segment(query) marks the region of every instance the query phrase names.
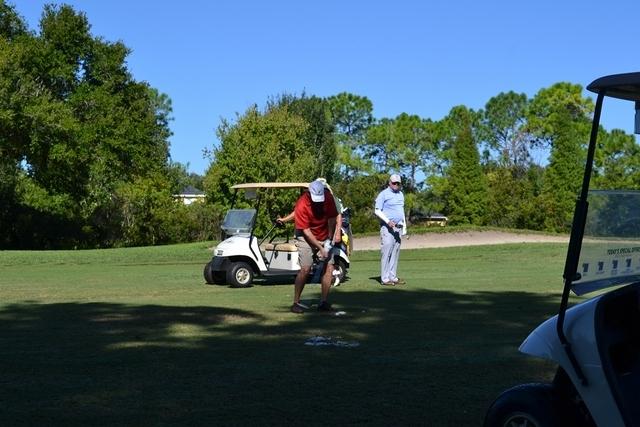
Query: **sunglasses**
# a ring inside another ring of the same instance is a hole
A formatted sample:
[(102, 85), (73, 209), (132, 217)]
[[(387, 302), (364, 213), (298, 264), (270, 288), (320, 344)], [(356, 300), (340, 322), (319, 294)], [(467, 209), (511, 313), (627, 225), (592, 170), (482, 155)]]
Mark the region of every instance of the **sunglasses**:
[(391, 182), (391, 184), (395, 185), (399, 185), (402, 183), (398, 182)]

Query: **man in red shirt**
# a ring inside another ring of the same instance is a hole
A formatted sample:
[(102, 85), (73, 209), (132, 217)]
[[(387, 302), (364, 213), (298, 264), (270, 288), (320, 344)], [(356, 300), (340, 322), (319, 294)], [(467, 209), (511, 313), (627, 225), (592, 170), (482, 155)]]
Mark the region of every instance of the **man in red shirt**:
[[(325, 260), (324, 269), (321, 280), (321, 300), (317, 311), (334, 311), (327, 300), (331, 284), (333, 268), (326, 268), (326, 264), (333, 264), (334, 260), (329, 255), (328, 251), (324, 246), (325, 241), (331, 239), (340, 241), (340, 234), (336, 222), (338, 214), (334, 200), (329, 191), (325, 189), (324, 183), (318, 179), (309, 184), (309, 191), (302, 194), (297, 201), (294, 209), (295, 231), (295, 243), (298, 249), (301, 268), (298, 273), (295, 280), (294, 299), (291, 311), (295, 313), (303, 313), (308, 307), (300, 303), (300, 298), (308, 277), (313, 261), (313, 255), (317, 254), (319, 258)], [(331, 230), (337, 230), (332, 237)]]

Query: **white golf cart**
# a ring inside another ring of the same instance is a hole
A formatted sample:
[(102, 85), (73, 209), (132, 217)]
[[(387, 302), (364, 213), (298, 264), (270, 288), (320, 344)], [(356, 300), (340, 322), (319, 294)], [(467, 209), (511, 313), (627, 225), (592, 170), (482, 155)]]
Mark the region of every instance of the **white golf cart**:
[[(551, 384), (535, 383), (520, 385), (503, 392), (490, 407), (485, 418), (484, 426), (538, 426), (596, 426), (603, 427), (640, 426), (640, 191), (589, 190), (601, 112), (605, 96), (635, 102), (635, 133), (640, 133), (640, 72), (602, 77), (586, 87), (597, 96), (581, 192), (577, 201), (563, 277), (564, 286), (559, 313), (538, 326), (520, 346), (520, 352), (549, 360), (559, 364), (556, 375)], [(579, 295), (600, 290), (599, 295), (567, 309), (570, 290)], [(602, 290), (612, 286), (617, 288), (608, 292)]]
[[(234, 202), (239, 191), (244, 192), (246, 198), (254, 201), (254, 208), (244, 209), (230, 209), (226, 214), (221, 227), (226, 238), (214, 248), (212, 260), (204, 266), (204, 277), (207, 284), (229, 285), (233, 287), (249, 287), (256, 277), (263, 278), (280, 278), (292, 282), (300, 269), (297, 247), (290, 240), (288, 234), (283, 238), (279, 231), (280, 225), (271, 220), (273, 227), (261, 238), (256, 237), (255, 232), (260, 210), (260, 203), (265, 192), (272, 191), (297, 190), (298, 192), (308, 188), (308, 183), (277, 182), (240, 184), (230, 187), (235, 190)], [(350, 264), (346, 247), (342, 244), (332, 248), (331, 255), (335, 257), (336, 277), (339, 282), (345, 279)], [(323, 266), (320, 260), (315, 261), (311, 271), (312, 278), (316, 277), (315, 273)]]

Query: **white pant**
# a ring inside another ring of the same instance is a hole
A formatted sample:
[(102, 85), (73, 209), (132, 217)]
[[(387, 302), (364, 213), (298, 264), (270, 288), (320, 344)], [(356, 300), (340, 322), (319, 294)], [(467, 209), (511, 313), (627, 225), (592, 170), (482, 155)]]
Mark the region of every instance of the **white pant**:
[(399, 259), (401, 241), (400, 230), (396, 229), (391, 229), (385, 225), (382, 225), (380, 229), (381, 245), (381, 279), (382, 283), (392, 282), (397, 280), (397, 267)]

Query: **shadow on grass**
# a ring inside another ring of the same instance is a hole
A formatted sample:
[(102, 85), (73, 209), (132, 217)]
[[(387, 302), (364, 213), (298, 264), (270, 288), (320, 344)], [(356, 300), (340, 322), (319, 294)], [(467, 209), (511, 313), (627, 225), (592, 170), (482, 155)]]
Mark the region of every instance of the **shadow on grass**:
[[(480, 425), (487, 406), (502, 389), (520, 382), (550, 379), (552, 365), (531, 361), (517, 354), (517, 347), (532, 328), (557, 309), (557, 297), (523, 292), (458, 294), (450, 292), (393, 288), (384, 290), (337, 292), (333, 299), (338, 309), (348, 313), (342, 317), (310, 313), (298, 317), (285, 311), (278, 321), (247, 311), (217, 307), (138, 306), (105, 303), (13, 304), (0, 311), (0, 425), (329, 425), (418, 425), (439, 426)], [(304, 346), (306, 339), (317, 334), (360, 343), (354, 348)]]

